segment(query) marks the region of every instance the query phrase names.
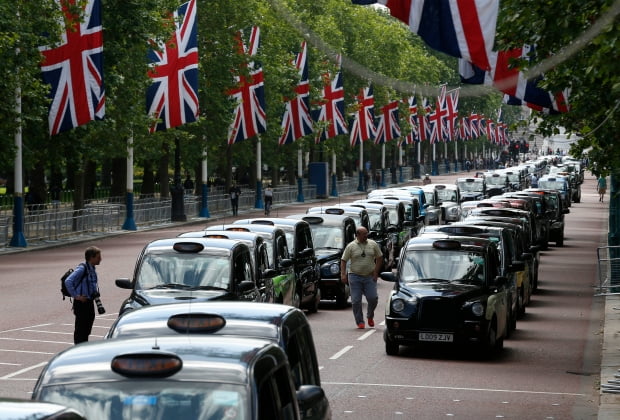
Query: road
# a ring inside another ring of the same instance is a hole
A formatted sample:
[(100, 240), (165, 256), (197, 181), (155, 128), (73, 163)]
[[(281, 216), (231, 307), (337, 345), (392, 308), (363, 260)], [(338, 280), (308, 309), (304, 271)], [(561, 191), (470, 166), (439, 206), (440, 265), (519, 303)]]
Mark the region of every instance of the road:
[[(336, 309), (331, 302), (322, 303), (318, 313), (309, 315), (317, 348), (323, 384), (332, 407), (334, 419), (434, 419), (450, 417), (461, 419), (584, 419), (597, 418), (603, 301), (595, 298), (592, 286), (596, 284), (596, 247), (606, 243), (607, 208), (598, 202), (594, 178), (589, 175), (582, 187), (582, 202), (571, 207), (571, 213), (566, 216), (566, 246), (543, 251), (538, 290), (501, 356), (488, 361), (458, 351), (424, 352), (402, 347), (398, 357), (386, 356), (382, 337), (384, 306), (391, 284), (379, 281), (380, 304), (376, 314), (377, 328), (356, 330), (351, 309)], [(68, 300), (62, 301), (58, 284), (60, 275), (81, 260), (86, 246), (94, 243), (103, 250), (103, 261), (98, 268), (102, 298), (108, 313), (96, 318), (92, 340), (101, 339), (117, 315), (120, 304), (128, 291), (114, 287), (114, 279), (131, 276), (136, 258), (145, 243), (151, 240), (201, 228), (205, 223), (170, 227), (159, 230), (140, 231), (64, 246), (0, 256), (0, 284), (2, 288), (0, 328), (0, 396), (28, 398), (38, 375), (47, 360), (56, 353), (72, 345), (73, 318)], [(315, 202), (274, 208), (271, 215), (298, 213)], [(453, 182), (455, 175), (444, 175), (433, 182)], [(354, 197), (341, 197), (335, 201), (350, 202)]]

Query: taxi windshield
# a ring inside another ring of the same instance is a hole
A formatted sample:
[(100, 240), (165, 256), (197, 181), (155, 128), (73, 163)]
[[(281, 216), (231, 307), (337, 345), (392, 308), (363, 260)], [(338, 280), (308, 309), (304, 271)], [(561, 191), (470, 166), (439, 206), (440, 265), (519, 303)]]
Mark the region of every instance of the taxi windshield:
[(555, 189), (560, 191), (564, 191), (565, 189), (565, 182), (563, 181), (554, 181), (540, 180), (539, 183), (539, 188), (550, 189)]
[(51, 402), (74, 408), (90, 420), (157, 419), (185, 419), (216, 420), (225, 419), (238, 420), (251, 418), (249, 398), (243, 386), (226, 384), (197, 382), (174, 382), (158, 380), (132, 380), (130, 381), (94, 383), (51, 386), (43, 389), (40, 398), (47, 402)]
[(437, 190), (440, 201), (444, 201), (456, 202), (457, 200), (456, 192), (455, 190), (451, 190), (446, 188), (447, 189), (441, 189)]
[(472, 192), (482, 192), (483, 190), (483, 184), (480, 182), (474, 182), (460, 181), (462, 182), (458, 182), (458, 185), (461, 190), (461, 191)]
[(448, 251), (429, 250), (425, 251), (418, 251), (406, 255), (400, 268), (400, 280), (405, 283), (430, 282), (437, 281), (459, 283), (482, 284), (484, 280), (485, 276), (484, 258), (479, 254), (466, 251)]
[(370, 223), (370, 230), (379, 231), (382, 229), (381, 222), (381, 213), (379, 212), (368, 212), (369, 219)]
[(342, 249), (345, 245), (344, 243), (342, 229), (338, 226), (313, 225), (312, 227), (313, 241), (315, 248), (327, 248)]
[(230, 274), (230, 264), (228, 256), (202, 254), (162, 253), (145, 254), (136, 277), (137, 281), (136, 288), (141, 289), (147, 289), (169, 287), (191, 288), (210, 287), (228, 289)]
[(489, 176), (491, 177), (487, 177), (486, 180), (487, 184), (492, 185), (504, 185), (505, 183), (506, 178), (501, 176)]

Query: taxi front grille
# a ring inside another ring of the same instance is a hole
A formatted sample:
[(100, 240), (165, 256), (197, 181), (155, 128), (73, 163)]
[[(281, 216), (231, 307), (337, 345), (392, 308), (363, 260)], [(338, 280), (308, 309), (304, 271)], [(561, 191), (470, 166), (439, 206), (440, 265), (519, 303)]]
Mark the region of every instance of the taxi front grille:
[(429, 298), (427, 299), (422, 299), (419, 309), (417, 323), (419, 329), (448, 330), (453, 330), (456, 328), (458, 317), (458, 312), (455, 304), (452, 300), (440, 298)]

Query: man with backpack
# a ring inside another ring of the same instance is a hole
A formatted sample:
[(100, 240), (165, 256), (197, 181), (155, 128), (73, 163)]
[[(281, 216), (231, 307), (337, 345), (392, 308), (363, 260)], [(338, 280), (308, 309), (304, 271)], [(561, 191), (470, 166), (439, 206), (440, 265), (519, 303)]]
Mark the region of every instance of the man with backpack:
[(95, 266), (100, 264), (102, 258), (100, 249), (92, 245), (85, 250), (85, 262), (79, 264), (73, 272), (66, 278), (65, 283), (66, 288), (73, 301), (73, 311), (75, 316), (74, 339), (75, 344), (88, 341), (95, 318), (95, 300), (99, 298), (98, 280)]

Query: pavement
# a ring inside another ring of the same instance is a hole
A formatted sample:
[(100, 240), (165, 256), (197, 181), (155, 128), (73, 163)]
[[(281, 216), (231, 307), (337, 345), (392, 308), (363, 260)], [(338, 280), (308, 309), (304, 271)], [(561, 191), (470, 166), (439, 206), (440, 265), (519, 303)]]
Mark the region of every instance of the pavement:
[[(603, 296), (604, 302), (604, 311), (603, 334), (600, 381), (598, 420), (620, 420), (620, 294)], [(82, 236), (60, 242), (29, 244), (27, 248), (0, 247), (0, 256), (20, 252), (27, 252), (68, 245), (66, 244), (91, 241), (95, 238), (91, 236)], [(185, 222), (178, 222), (152, 227), (140, 227), (141, 231), (153, 229), (167, 228), (175, 225), (184, 224), (188, 225), (205, 222), (205, 218), (190, 218)], [(239, 213), (247, 217), (262, 216), (262, 210), (251, 209), (249, 210), (239, 209)], [(209, 218), (208, 222), (230, 217), (228, 213), (220, 215), (216, 214)], [(109, 232), (108, 236), (115, 235), (130, 234), (135, 231)], [(273, 205), (273, 209), (293, 204), (293, 203)], [(444, 182), (438, 180), (434, 182)], [(608, 206), (608, 202), (604, 204)]]

